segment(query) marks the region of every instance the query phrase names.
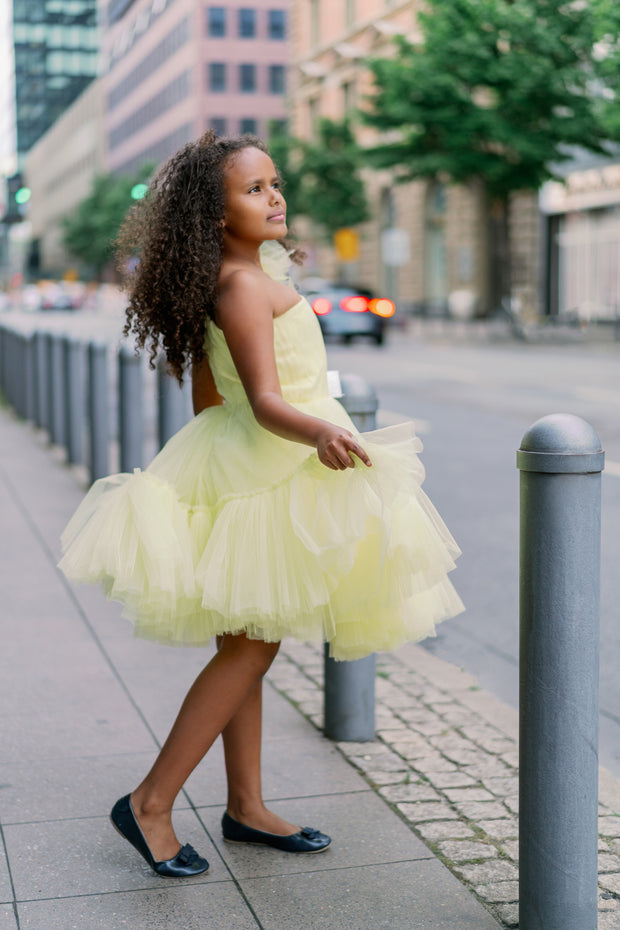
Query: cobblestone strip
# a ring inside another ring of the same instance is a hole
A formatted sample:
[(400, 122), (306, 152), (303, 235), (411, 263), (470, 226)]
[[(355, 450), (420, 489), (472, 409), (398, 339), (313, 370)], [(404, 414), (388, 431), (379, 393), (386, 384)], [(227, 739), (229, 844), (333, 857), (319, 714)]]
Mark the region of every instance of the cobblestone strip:
[[(516, 741), (486, 720), (463, 700), (463, 690), (442, 688), (392, 654), (377, 658), (376, 705), (377, 741), (337, 744), (340, 751), (363, 775), (371, 787), (392, 806), (457, 877), (468, 886), (506, 928), (518, 928), (518, 753)], [(287, 641), (268, 676), (271, 684), (294, 704), (320, 730), (323, 725), (323, 656), (321, 647)], [(620, 804), (599, 806), (599, 899), (598, 930), (620, 930)], [(480, 690), (471, 678), (470, 691)]]

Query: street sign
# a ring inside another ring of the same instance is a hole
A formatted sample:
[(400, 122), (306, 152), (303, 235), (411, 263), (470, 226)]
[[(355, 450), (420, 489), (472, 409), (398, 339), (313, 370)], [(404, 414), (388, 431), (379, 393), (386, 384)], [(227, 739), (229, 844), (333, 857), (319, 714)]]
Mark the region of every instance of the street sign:
[(384, 230), (381, 235), (381, 253), (384, 264), (394, 267), (405, 265), (410, 261), (410, 238), (408, 232), (401, 228), (392, 227)]

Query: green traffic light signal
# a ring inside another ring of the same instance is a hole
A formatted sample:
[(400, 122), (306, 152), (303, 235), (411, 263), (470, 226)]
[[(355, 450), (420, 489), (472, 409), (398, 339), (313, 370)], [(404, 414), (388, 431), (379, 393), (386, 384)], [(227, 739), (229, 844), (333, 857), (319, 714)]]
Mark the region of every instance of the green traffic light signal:
[(27, 187), (20, 187), (15, 193), (15, 200), (17, 204), (26, 204), (30, 200), (31, 196), (31, 189)]
[(148, 190), (148, 185), (143, 183), (138, 183), (132, 187), (130, 194), (132, 199), (139, 200), (143, 198), (146, 194)]

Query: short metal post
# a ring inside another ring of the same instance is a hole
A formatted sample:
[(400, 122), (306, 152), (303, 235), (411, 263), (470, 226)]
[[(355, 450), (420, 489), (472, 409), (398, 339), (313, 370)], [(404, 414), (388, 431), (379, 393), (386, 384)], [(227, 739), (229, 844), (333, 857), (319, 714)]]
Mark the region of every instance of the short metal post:
[(119, 393), (118, 397), (119, 419), (120, 472), (128, 472), (143, 466), (143, 401), (142, 378), (142, 360), (136, 356), (130, 347), (123, 345), (119, 350), (118, 356), (119, 374)]
[[(355, 661), (336, 661), (329, 657), (329, 646), (325, 643), (324, 664), (324, 734), (331, 739), (341, 741), (367, 741), (375, 739), (375, 690), (376, 658), (374, 654)], [(358, 375), (344, 374), (339, 377), (343, 394), (340, 400), (359, 431), (368, 431), (375, 428), (378, 401), (374, 388)]]
[(58, 445), (64, 445), (66, 440), (65, 397), (64, 383), (65, 379), (63, 341), (61, 335), (52, 335), (50, 345), (50, 375), (51, 399), (50, 410), (51, 414), (50, 423), (50, 437), (53, 444)]
[(170, 438), (188, 422), (188, 415), (189, 407), (187, 387), (188, 383), (186, 379), (182, 388), (175, 379), (168, 371), (165, 358), (158, 359), (157, 374), (157, 404), (158, 426), (158, 442), (160, 450)]
[(605, 460), (598, 435), (586, 421), (568, 414), (556, 414), (537, 420), (524, 436), (516, 460), (521, 473), (520, 600), (521, 649), (520, 680), (520, 930), (595, 930), (597, 921), (598, 708), (601, 474)]
[(82, 341), (66, 337), (63, 344), (65, 367), (65, 405), (67, 460), (72, 464), (81, 464), (84, 460), (85, 385), (84, 358), (84, 347)]
[(34, 360), (35, 382), (35, 423), (39, 428), (48, 429), (48, 401), (47, 390), (48, 386), (47, 363), (46, 337), (44, 333), (36, 331), (34, 337)]
[(109, 406), (110, 402), (108, 368), (108, 346), (104, 343), (91, 342), (88, 347), (88, 402), (90, 478), (92, 482), (109, 475), (110, 419)]
[(35, 416), (36, 379), (35, 368), (35, 339), (34, 334), (24, 334), (24, 415), (27, 420), (34, 421)]

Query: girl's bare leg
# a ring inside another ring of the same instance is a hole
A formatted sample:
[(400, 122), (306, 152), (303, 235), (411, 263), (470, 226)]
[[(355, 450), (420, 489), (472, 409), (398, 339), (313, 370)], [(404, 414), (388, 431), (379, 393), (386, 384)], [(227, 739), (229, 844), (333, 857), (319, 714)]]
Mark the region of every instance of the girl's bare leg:
[(261, 734), (262, 712), (262, 678), (254, 686), (222, 732), (224, 746), (228, 788), (227, 810), (231, 817), (248, 826), (265, 832), (286, 835), (298, 832), (299, 827), (286, 821), (267, 809), (263, 801), (261, 782)]
[(172, 859), (178, 853), (180, 845), (172, 826), (171, 816), (174, 800), (188, 777), (264, 675), (277, 654), (279, 644), (247, 639), (245, 634), (224, 636), (219, 650), (199, 675), (188, 692), (168, 737), (148, 775), (131, 795), (132, 806), (155, 860)]

